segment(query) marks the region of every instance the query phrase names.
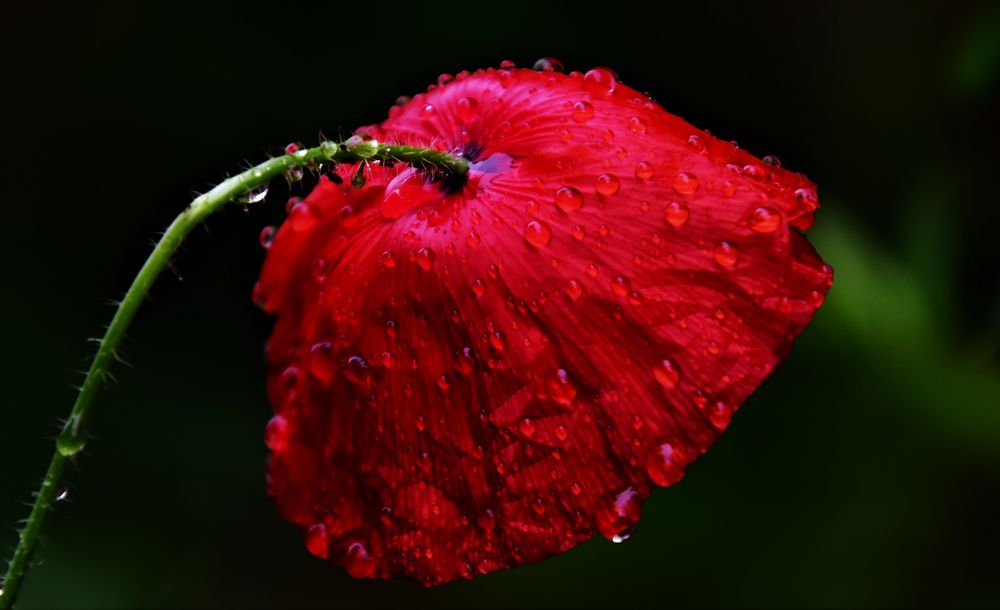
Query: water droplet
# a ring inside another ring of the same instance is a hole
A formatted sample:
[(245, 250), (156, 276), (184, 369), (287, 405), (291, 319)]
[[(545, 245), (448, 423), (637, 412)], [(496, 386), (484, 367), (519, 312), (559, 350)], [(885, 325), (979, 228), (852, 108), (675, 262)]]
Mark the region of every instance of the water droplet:
[(675, 178), (673, 183), (673, 187), (676, 192), (682, 195), (689, 195), (695, 193), (699, 187), (699, 183), (698, 179), (695, 175), (688, 172), (679, 172)]
[(542, 248), (548, 245), (552, 237), (552, 229), (548, 224), (542, 221), (532, 221), (527, 224), (524, 233), (524, 237), (527, 242), (536, 248)]
[(706, 148), (707, 148), (704, 140), (700, 135), (694, 134), (688, 137), (687, 143), (689, 147), (698, 152), (705, 152)]
[(583, 205), (583, 197), (581, 193), (573, 187), (563, 186), (556, 191), (555, 202), (558, 207), (565, 212), (574, 211), (580, 209)]
[(441, 375), (437, 378), (436, 383), (439, 389), (443, 392), (447, 392), (450, 388), (450, 384), (449, 379), (447, 375)]
[(308, 551), (315, 556), (325, 559), (328, 558), (329, 550), (329, 540), (327, 527), (321, 523), (317, 523), (308, 528), (306, 536), (306, 546)]
[(416, 464), (421, 470), (425, 472), (429, 472), (433, 465), (433, 460), (429, 453), (424, 451), (417, 455)]
[(569, 430), (565, 425), (559, 424), (555, 429), (554, 433), (556, 438), (560, 441), (566, 441), (569, 435)]
[(534, 70), (549, 72), (564, 72), (565, 70), (563, 63), (558, 59), (550, 57), (545, 57), (536, 61), (533, 66)]
[(472, 281), (471, 285), (471, 289), (476, 296), (479, 297), (483, 295), (486, 291), (486, 287), (482, 279), (477, 278)]
[(277, 231), (276, 227), (272, 225), (268, 225), (262, 229), (259, 235), (259, 242), (262, 247), (266, 249), (270, 249)]
[(463, 376), (467, 377), (472, 373), (475, 362), (473, 356), (473, 350), (469, 347), (462, 348), (462, 350), (455, 352), (453, 365), (456, 372)]
[(680, 379), (681, 375), (680, 370), (676, 363), (670, 359), (663, 359), (654, 366), (653, 373), (654, 377), (659, 384), (666, 388), (675, 388)]
[(579, 123), (583, 123), (592, 119), (594, 115), (594, 108), (589, 102), (583, 101), (579, 101), (574, 104), (572, 111), (572, 118)]
[(602, 500), (597, 508), (596, 523), (598, 530), (608, 539), (614, 541), (616, 537), (625, 539), (630, 535), (630, 531), (637, 523), (641, 514), (642, 505), (637, 491), (630, 487), (619, 493), (607, 496)]
[(325, 384), (329, 382), (333, 375), (334, 363), (334, 356), (332, 344), (328, 342), (319, 342), (310, 347), (307, 365), (307, 369), (309, 373)]
[(490, 336), (490, 343), (492, 347), (496, 350), (500, 352), (504, 351), (506, 347), (506, 338), (503, 332), (499, 331), (495, 331)]
[(583, 293), (583, 288), (577, 280), (569, 280), (565, 289), (565, 292), (570, 299), (574, 301), (578, 299)]
[(596, 93), (605, 94), (610, 94), (614, 92), (617, 84), (614, 73), (607, 68), (597, 67), (586, 72), (584, 76), (583, 85), (586, 90)]
[(651, 163), (644, 161), (637, 163), (635, 170), (635, 176), (640, 179), (647, 180), (653, 176), (654, 172), (654, 167)]
[(674, 447), (668, 442), (654, 447), (647, 455), (645, 462), (646, 473), (654, 483), (663, 487), (671, 485), (679, 481), (684, 476), (684, 461), (682, 452)]
[(712, 250), (712, 256), (716, 263), (727, 269), (731, 269), (735, 266), (738, 259), (739, 253), (737, 248), (727, 241), (722, 241)]
[(346, 365), (342, 372), (343, 376), (357, 386), (365, 390), (370, 380), (370, 373), (368, 364), (360, 355), (354, 355), (347, 359)]
[(292, 229), (296, 231), (306, 231), (313, 227), (317, 220), (315, 215), (310, 205), (303, 202), (293, 205), (289, 213), (288, 221)]
[(417, 251), (416, 258), (417, 263), (424, 271), (430, 270), (433, 265), (434, 257), (433, 251), (428, 248), (422, 248)]
[(372, 574), (374, 566), (374, 562), (363, 542), (354, 542), (348, 546), (345, 557), (344, 566), (347, 571), (352, 577), (359, 578), (364, 578), (368, 577)]
[(742, 170), (744, 175), (756, 180), (762, 180), (767, 178), (770, 174), (769, 170), (763, 166), (756, 164), (746, 164)]
[(504, 60), (500, 62), (499, 68), (509, 70), (515, 68), (516, 66), (515, 62), (508, 60)]
[(264, 437), (265, 445), (273, 451), (280, 451), (287, 447), (290, 435), (290, 425), (286, 418), (280, 415), (275, 415), (267, 423)]
[(629, 129), (633, 132), (639, 134), (643, 134), (646, 132), (647, 128), (645, 121), (637, 116), (632, 116), (634, 117), (629, 118), (627, 124)]
[(454, 78), (453, 74), (447, 73), (443, 73), (438, 76), (437, 83), (438, 86), (443, 86), (451, 82)]
[(480, 243), (481, 239), (479, 235), (476, 231), (470, 231), (466, 238), (466, 242), (469, 247), (474, 247)]
[(817, 195), (815, 190), (811, 188), (799, 188), (794, 193), (795, 197), (801, 200), (809, 202), (815, 204), (817, 201)]
[(619, 275), (612, 278), (610, 285), (612, 293), (618, 296), (626, 296), (630, 290), (630, 283), (628, 278)]
[(601, 174), (596, 181), (595, 188), (598, 193), (605, 196), (610, 196), (616, 194), (620, 188), (620, 181), (617, 176), (610, 174)]
[(768, 155), (762, 158), (764, 163), (775, 167), (781, 167), (781, 163), (777, 156), (772, 155)]
[(783, 219), (781, 213), (773, 208), (767, 207), (758, 207), (751, 213), (750, 222), (750, 228), (754, 231), (760, 233), (770, 233), (774, 232), (780, 228)]
[(571, 485), (570, 489), (571, 493), (572, 493), (577, 496), (581, 494), (582, 492), (582, 488), (579, 484), (575, 482)]
[(553, 401), (560, 405), (567, 406), (573, 403), (578, 390), (564, 369), (560, 369), (548, 378), (546, 386), (549, 394)]
[(476, 521), (480, 528), (488, 532), (492, 531), (495, 525), (495, 515), (493, 510), (489, 508), (486, 508), (477, 515)]
[(259, 203), (265, 200), (268, 194), (268, 187), (263, 187), (261, 188), (247, 192), (242, 198), (248, 204)]
[(637, 528), (637, 524), (623, 530), (617, 534), (612, 537), (611, 540), (614, 543), (619, 544), (624, 542), (631, 538)]
[(518, 424), (518, 431), (523, 435), (527, 437), (531, 437), (535, 433), (536, 427), (534, 423), (530, 418), (522, 418)]
[(718, 430), (722, 430), (726, 428), (730, 422), (733, 414), (732, 409), (724, 401), (717, 401), (708, 407), (708, 415), (711, 422)]
[(688, 220), (690, 215), (688, 206), (682, 202), (672, 201), (664, 208), (664, 218), (667, 223), (674, 227), (679, 227), (684, 225)]
[(459, 119), (462, 123), (469, 124), (475, 118), (478, 107), (478, 103), (475, 99), (464, 97), (457, 102), (457, 114)]
[(586, 269), (587, 276), (594, 277), (598, 276), (599, 271), (598, 267), (594, 263), (589, 263)]

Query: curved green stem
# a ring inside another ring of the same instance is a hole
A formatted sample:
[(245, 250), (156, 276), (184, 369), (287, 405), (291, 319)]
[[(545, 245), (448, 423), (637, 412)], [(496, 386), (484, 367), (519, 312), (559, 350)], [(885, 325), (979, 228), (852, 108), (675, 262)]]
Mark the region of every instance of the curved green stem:
[(82, 450), (88, 437), (88, 423), (95, 397), (117, 355), (118, 346), (150, 288), (189, 233), (208, 216), (232, 200), (265, 186), (271, 180), (296, 167), (309, 166), (324, 162), (349, 163), (368, 161), (403, 162), (460, 176), (468, 171), (468, 163), (465, 159), (435, 150), (408, 146), (379, 144), (354, 137), (344, 143), (325, 142), (316, 147), (273, 158), (226, 180), (193, 201), (169, 226), (136, 276), (117, 309), (102, 339), (70, 414), (56, 442), (56, 450), (19, 539), (0, 590), (0, 610), (8, 610), (13, 604), (25, 574), (43, 522), (58, 495), (67, 462)]

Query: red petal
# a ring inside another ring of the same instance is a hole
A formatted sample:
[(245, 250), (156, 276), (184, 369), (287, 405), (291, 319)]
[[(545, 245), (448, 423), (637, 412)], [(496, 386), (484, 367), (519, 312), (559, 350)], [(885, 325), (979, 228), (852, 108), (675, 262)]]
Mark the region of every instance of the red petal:
[(604, 72), (585, 77), (523, 70), (487, 70), (417, 96), (381, 125), (362, 130), (381, 140), (468, 152), (475, 163), (464, 191), (448, 195), (416, 170), (374, 167), (360, 191), (324, 178), (275, 236), (260, 281), (257, 298), (278, 319), (268, 347), (270, 400), (283, 421), (271, 426), (271, 490), (284, 514), (310, 531), (309, 548), (361, 576), (407, 576), (429, 585), (541, 559), (597, 534), (626, 538), (653, 486), (677, 483), (687, 465), (711, 445), (743, 401), (770, 374), (826, 295), (833, 274), (797, 230), (809, 226), (816, 206), (815, 188), (805, 177), (770, 165), (683, 122)]

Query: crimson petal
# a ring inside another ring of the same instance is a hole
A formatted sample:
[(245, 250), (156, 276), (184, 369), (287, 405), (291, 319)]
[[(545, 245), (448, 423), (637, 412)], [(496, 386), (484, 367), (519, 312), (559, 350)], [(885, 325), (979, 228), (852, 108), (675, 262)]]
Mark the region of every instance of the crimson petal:
[(255, 298), (278, 319), (268, 346), (268, 390), (276, 415), (269, 425), (270, 490), (284, 516), (306, 529), (308, 550), (345, 566), (353, 576), (408, 577), (428, 585), (468, 577), (558, 554), (598, 533), (615, 540), (628, 537), (652, 488), (680, 481), (686, 467), (714, 442), (745, 398), (772, 372), (825, 297), (833, 275), (799, 231), (810, 226), (817, 204), (814, 185), (802, 176), (769, 164), (674, 117), (603, 70), (572, 74), (492, 69), (465, 76), (413, 98), (380, 125), (360, 130), (381, 140), (463, 152), (473, 162), (467, 184), (456, 192), (416, 169), (372, 166), (363, 189), (348, 186), (356, 167), (341, 167), (342, 183), (324, 178), (280, 228), (267, 255)]

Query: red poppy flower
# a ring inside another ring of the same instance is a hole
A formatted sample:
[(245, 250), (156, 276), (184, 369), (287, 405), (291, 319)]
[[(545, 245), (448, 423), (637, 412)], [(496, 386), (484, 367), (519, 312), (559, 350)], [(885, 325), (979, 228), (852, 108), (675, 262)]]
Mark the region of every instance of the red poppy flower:
[(268, 348), (269, 394), (276, 414), (267, 426), (266, 441), (272, 450), (269, 485), (283, 515), (305, 528), (307, 549), (361, 577), (407, 576), (428, 585), (481, 574), (558, 554), (599, 533), (616, 541), (628, 537), (652, 488), (674, 484), (726, 427), (737, 408), (774, 369), (825, 297), (833, 275), (799, 231), (810, 227), (817, 204), (814, 186), (804, 177), (760, 160), (687, 124), (600, 68), (583, 75), (515, 69), (493, 69), (462, 75), (394, 108), (383, 124), (359, 131), (383, 141), (458, 151), (473, 163), (464, 184), (415, 168), (371, 165), (362, 189), (349, 186), (357, 167), (341, 167), (292, 208), (269, 250), (255, 297), (277, 320)]

